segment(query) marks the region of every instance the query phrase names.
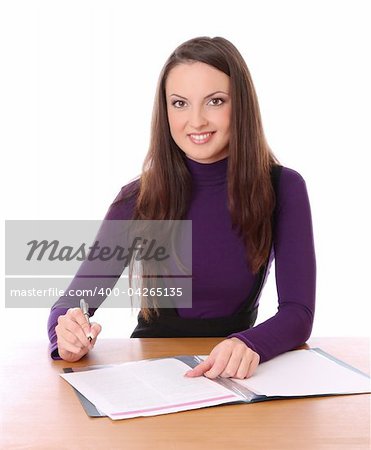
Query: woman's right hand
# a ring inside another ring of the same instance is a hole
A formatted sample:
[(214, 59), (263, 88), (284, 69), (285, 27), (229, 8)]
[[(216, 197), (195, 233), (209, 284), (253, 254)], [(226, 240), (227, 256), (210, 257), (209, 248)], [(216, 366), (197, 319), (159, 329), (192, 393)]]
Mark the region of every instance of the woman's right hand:
[[(58, 351), (61, 358), (69, 362), (74, 362), (79, 360), (94, 347), (97, 337), (101, 331), (101, 325), (94, 323), (89, 324), (80, 308), (72, 308), (67, 311), (67, 313), (58, 317), (58, 324), (55, 329), (57, 337)], [(87, 336), (91, 336), (92, 340), (90, 342)]]

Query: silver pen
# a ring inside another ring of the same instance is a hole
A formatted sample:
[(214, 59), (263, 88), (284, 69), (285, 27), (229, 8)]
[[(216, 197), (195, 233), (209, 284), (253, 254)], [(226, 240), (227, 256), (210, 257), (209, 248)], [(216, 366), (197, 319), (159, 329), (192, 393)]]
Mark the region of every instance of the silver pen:
[[(90, 325), (90, 319), (89, 321), (90, 316), (89, 311), (89, 306), (87, 302), (83, 299), (81, 299), (80, 302), (80, 308), (82, 311), (89, 325)], [(88, 339), (90, 343), (92, 341), (92, 337), (89, 333), (89, 335), (87, 335), (87, 339)]]

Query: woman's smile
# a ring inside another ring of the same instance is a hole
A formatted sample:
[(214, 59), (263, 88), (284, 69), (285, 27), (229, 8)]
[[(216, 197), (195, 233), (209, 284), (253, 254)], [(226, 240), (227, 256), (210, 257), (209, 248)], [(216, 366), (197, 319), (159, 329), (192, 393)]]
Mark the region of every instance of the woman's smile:
[(215, 132), (205, 132), (203, 133), (192, 133), (188, 135), (191, 141), (196, 145), (205, 144), (209, 142), (212, 136)]

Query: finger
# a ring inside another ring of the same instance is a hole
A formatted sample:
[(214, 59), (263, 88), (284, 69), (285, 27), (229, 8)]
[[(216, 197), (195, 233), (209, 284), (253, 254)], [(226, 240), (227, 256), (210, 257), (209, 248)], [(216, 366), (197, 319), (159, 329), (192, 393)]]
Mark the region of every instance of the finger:
[(101, 325), (95, 322), (93, 322), (92, 324), (91, 322), (90, 335), (92, 339), (92, 344), (94, 345), (96, 341), (98, 336), (100, 333), (102, 328)]
[[(228, 378), (233, 377), (236, 375), (244, 359), (243, 355), (239, 352), (233, 352), (231, 356), (226, 367), (220, 375), (222, 377)], [(248, 368), (248, 364), (247, 363), (247, 367), (246, 369)], [(247, 374), (247, 370), (246, 371)]]
[(209, 378), (215, 378), (221, 374), (226, 368), (229, 362), (231, 354), (230, 351), (224, 351), (226, 352), (221, 352), (217, 354), (209, 371), (205, 372), (205, 376)]
[(66, 351), (72, 353), (76, 355), (81, 355), (85, 354), (89, 350), (88, 347), (82, 347), (80, 341), (76, 341), (76, 337), (71, 334), (72, 333), (67, 332), (67, 334), (63, 335), (58, 338), (58, 348), (60, 355), (62, 351)]
[(234, 376), (235, 378), (242, 379), (246, 378), (247, 375), (253, 359), (250, 355), (245, 355), (245, 356), (241, 361), (238, 369), (235, 375)]
[[(82, 347), (89, 347), (90, 342), (87, 337), (85, 332), (81, 326), (79, 322), (76, 321), (76, 315), (72, 312), (67, 312), (67, 314), (58, 318), (58, 325), (56, 328), (57, 334), (64, 335), (67, 340), (73, 344), (77, 344), (77, 339)], [(75, 338), (74, 340), (68, 333), (68, 332), (72, 334)], [(66, 337), (68, 334), (68, 338)]]
[(195, 377), (203, 375), (203, 374), (211, 368), (212, 364), (209, 358), (208, 358), (202, 362), (192, 369), (185, 373), (185, 376), (191, 377)]
[(247, 354), (241, 363), (240, 367), (235, 377), (241, 379), (248, 378), (253, 375), (253, 374), (258, 366), (260, 358), (258, 354), (254, 352), (249, 353), (251, 354)]
[(249, 367), (248, 373), (247, 374), (245, 378), (248, 378), (252, 376), (256, 370), (258, 366), (260, 361), (260, 355), (254, 352), (253, 359)]
[(58, 346), (58, 351), (59, 355), (63, 360), (71, 362), (75, 362), (79, 360), (84, 356), (85, 356), (88, 351), (83, 351), (76, 353), (72, 352)]
[(80, 326), (84, 333), (87, 338), (89, 337), (91, 331), (91, 327), (89, 322), (87, 318), (83, 313), (80, 308), (73, 308), (68, 311), (67, 314), (69, 313), (72, 320), (76, 321)]
[(76, 345), (80, 345), (82, 348), (90, 346), (90, 342), (85, 333), (79, 324), (75, 322), (70, 320), (66, 320), (64, 327), (64, 332), (62, 332), (66, 340)]
[[(69, 322), (68, 318), (65, 322), (61, 321), (57, 326), (56, 329), (58, 341), (59, 343), (64, 342), (74, 346), (81, 349), (87, 348), (88, 349), (92, 346), (82, 332), (81, 336), (76, 335), (76, 330), (79, 326), (73, 323), (70, 325), (71, 331), (69, 328)], [(81, 333), (81, 328), (80, 331)]]

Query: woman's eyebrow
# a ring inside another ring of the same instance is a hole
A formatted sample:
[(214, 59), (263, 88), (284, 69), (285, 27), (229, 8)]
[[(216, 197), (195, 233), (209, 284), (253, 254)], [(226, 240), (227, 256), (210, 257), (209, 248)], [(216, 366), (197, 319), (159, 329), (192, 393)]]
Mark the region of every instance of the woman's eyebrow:
[[(226, 95), (229, 96), (229, 93), (222, 91), (216, 91), (204, 97), (204, 99), (206, 99), (211, 97), (217, 94), (219, 94), (221, 93)], [(170, 94), (170, 98), (171, 96), (175, 96), (185, 100), (189, 100), (187, 98), (177, 94), (173, 93), (174, 94)]]

